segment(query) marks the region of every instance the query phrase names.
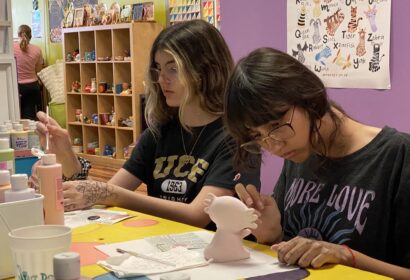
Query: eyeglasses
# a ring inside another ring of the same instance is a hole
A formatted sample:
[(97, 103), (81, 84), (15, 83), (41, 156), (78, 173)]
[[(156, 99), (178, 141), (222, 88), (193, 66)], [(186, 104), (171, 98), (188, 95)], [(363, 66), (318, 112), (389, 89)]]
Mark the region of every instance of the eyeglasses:
[(161, 70), (157, 68), (150, 68), (150, 75), (154, 83), (158, 83), (162, 73), (163, 76), (163, 80), (164, 79), (169, 82), (171, 82), (178, 78), (178, 70), (176, 66), (166, 66)]
[(255, 154), (261, 154), (261, 148), (269, 145), (268, 140), (275, 144), (279, 144), (292, 137), (296, 134), (291, 124), (292, 123), (295, 109), (294, 105), (292, 111), (289, 121), (286, 122), (272, 129), (268, 134), (268, 135), (260, 139), (256, 139), (245, 143), (239, 147), (250, 153)]

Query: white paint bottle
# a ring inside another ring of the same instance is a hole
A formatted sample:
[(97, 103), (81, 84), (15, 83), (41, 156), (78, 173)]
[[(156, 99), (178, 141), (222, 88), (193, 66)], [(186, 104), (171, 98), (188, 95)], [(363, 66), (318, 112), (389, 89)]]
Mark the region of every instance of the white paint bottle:
[(29, 125), (28, 136), (28, 147), (29, 149), (34, 148), (40, 148), (40, 142), (39, 137), (35, 131), (36, 129), (36, 122), (34, 121), (30, 121)]
[(27, 150), (28, 148), (28, 132), (23, 130), (23, 125), (18, 123), (14, 125), (14, 131), (12, 131), (11, 135), (12, 141), (11, 145), (13, 149), (18, 150)]
[(9, 202), (16, 201), (31, 199), (35, 198), (35, 193), (34, 189), (28, 187), (28, 179), (27, 174), (15, 174), (11, 176), (11, 188), (10, 190), (6, 190), (4, 194), (5, 202)]
[(7, 126), (5, 125), (0, 125), (0, 138), (6, 138), (10, 139), (10, 132)]

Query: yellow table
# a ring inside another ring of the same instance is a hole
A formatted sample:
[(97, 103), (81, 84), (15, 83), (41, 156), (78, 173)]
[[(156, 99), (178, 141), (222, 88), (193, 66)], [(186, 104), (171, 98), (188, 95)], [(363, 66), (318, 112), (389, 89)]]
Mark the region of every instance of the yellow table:
[[(92, 224), (74, 229), (72, 237), (73, 246), (74, 250), (83, 247), (79, 250), (82, 262), (88, 259), (88, 263), (93, 260), (86, 256), (96, 249), (93, 248), (94, 243), (102, 243), (100, 244), (122, 242), (157, 235), (175, 234), (199, 230), (201, 229), (191, 226), (160, 218), (120, 208), (114, 207), (109, 210), (122, 211), (127, 212), (132, 215), (136, 215), (136, 217), (129, 219), (113, 225), (108, 225)], [(311, 275), (304, 279), (329, 279), (336, 280), (359, 279), (363, 280), (368, 279), (376, 280), (381, 279), (391, 279), (383, 276), (341, 265), (329, 265), (320, 269), (308, 269)], [(81, 271), (82, 275), (89, 277), (94, 277), (108, 272), (96, 264), (82, 265)], [(246, 245), (255, 250), (260, 251), (269, 255), (276, 256), (275, 252), (270, 250), (269, 246), (262, 245), (252, 242), (246, 241)]]

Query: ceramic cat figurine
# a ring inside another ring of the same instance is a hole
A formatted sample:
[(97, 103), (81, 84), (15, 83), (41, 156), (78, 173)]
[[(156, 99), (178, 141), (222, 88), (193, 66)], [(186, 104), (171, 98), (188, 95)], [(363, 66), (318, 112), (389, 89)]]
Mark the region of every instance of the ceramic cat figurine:
[(210, 193), (204, 202), (205, 206), (204, 211), (209, 215), (211, 219), (216, 225), (217, 229), (211, 242), (204, 250), (204, 256), (206, 260), (211, 260), (214, 262), (226, 262), (239, 260), (249, 258), (250, 254), (248, 250), (242, 245), (242, 239), (251, 233), (251, 229), (255, 229), (257, 226), (256, 222), (257, 216), (254, 209), (250, 209), (238, 199), (230, 196), (224, 196), (218, 197)]

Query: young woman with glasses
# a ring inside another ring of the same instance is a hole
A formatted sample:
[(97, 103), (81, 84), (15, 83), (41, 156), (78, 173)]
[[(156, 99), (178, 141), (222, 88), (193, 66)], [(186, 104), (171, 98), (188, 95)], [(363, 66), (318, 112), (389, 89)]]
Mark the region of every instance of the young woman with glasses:
[[(65, 206), (66, 210), (80, 209), (96, 204), (114, 205), (178, 221), (200, 227), (206, 227), (210, 222), (210, 218), (203, 210), (203, 201), (209, 192), (217, 196), (234, 195), (234, 186), (237, 180), (244, 183), (260, 184), (258, 167), (250, 174), (243, 173), (240, 177), (233, 167), (233, 139), (228, 137), (223, 127), (222, 117), (225, 86), (233, 67), (233, 61), (228, 48), (220, 32), (211, 25), (201, 20), (195, 20), (174, 25), (163, 30), (154, 42), (150, 54), (149, 70), (146, 81), (146, 105), (145, 116), (149, 128), (143, 132), (130, 158), (108, 183), (97, 182), (89, 180), (65, 182), (64, 186)], [(133, 191), (142, 183), (147, 185), (148, 197)], [(42, 124), (39, 129), (43, 136), (46, 129)], [(44, 114), (39, 114), (40, 120), (46, 121)], [(47, 129), (53, 134), (54, 126)]]
[(272, 249), (277, 250), (280, 262), (307, 267), (320, 267), (327, 263), (335, 263), (347, 265), (389, 276), (398, 279), (410, 279), (410, 136), (388, 127), (378, 128), (365, 125), (349, 117), (339, 106), (329, 100), (323, 83), (313, 72), (288, 54), (269, 48), (263, 48), (254, 51), (239, 61), (228, 83), (225, 102), (225, 122), (237, 144), (235, 159), (239, 166), (246, 167), (252, 158), (264, 151), (285, 159), (283, 168), (272, 197), (259, 194), (253, 186), (240, 184), (236, 186), (237, 193), (248, 206), (256, 208), (260, 213), (259, 227), (253, 232), (259, 242), (273, 244)]

